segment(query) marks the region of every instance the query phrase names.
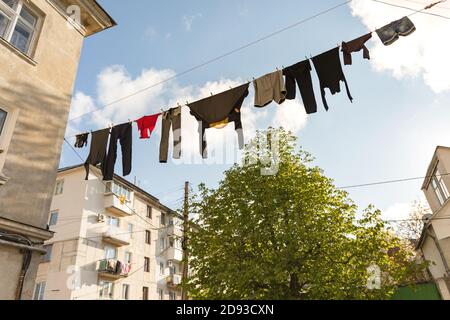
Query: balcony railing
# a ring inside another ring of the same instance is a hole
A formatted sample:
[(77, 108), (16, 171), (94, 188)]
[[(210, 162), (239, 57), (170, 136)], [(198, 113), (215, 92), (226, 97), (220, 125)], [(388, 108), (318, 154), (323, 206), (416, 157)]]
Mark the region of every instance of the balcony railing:
[(101, 275), (109, 278), (116, 279), (124, 278), (128, 276), (131, 270), (131, 265), (129, 264), (124, 263), (114, 259), (105, 259), (99, 261), (97, 270), (100, 276)]
[(112, 226), (107, 226), (103, 229), (102, 236), (103, 234), (103, 239), (106, 243), (107, 242), (116, 246), (125, 246), (130, 245), (131, 239), (131, 234), (128, 232)]
[(105, 195), (105, 200), (104, 204), (106, 209), (116, 214), (117, 215), (124, 217), (132, 215), (131, 203), (126, 199), (124, 198), (120, 198), (111, 193)]
[(161, 256), (165, 258), (167, 260), (171, 260), (175, 261), (180, 262), (183, 260), (183, 255), (182, 250), (174, 248), (175, 247), (169, 247), (161, 252), (160, 255)]
[(167, 234), (172, 236), (183, 237), (183, 232), (181, 228), (173, 224), (167, 227)]
[(174, 275), (171, 275), (166, 278), (166, 282), (167, 286), (172, 287), (170, 288), (175, 288), (179, 286), (181, 284), (182, 280), (182, 276), (177, 274), (172, 274)]

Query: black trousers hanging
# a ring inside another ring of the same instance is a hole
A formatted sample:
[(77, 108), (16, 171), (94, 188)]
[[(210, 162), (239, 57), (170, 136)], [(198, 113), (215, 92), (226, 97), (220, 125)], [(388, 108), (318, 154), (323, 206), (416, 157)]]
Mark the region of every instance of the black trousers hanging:
[(110, 140), (108, 153), (103, 173), (104, 181), (109, 181), (113, 180), (115, 163), (117, 158), (118, 139), (120, 141), (122, 154), (123, 176), (127, 176), (131, 173), (132, 163), (132, 123), (127, 123), (125, 124), (119, 125), (112, 128)]
[(103, 173), (106, 159), (106, 155), (108, 140), (110, 133), (110, 129), (105, 129), (103, 130), (97, 131), (92, 134), (91, 144), (90, 151), (89, 155), (85, 163), (86, 175), (85, 180), (88, 180), (90, 171), (90, 165), (97, 166), (101, 164)]

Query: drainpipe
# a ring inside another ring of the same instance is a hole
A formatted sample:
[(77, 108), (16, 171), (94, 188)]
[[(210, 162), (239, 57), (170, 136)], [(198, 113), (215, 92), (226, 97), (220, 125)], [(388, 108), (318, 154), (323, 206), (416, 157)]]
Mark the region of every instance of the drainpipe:
[(15, 300), (21, 300), (25, 278), (31, 262), (32, 256), (32, 252), (38, 252), (42, 254), (46, 254), (46, 250), (27, 245), (20, 243), (3, 240), (0, 239), (0, 245), (8, 246), (18, 248), (23, 254), (23, 261), (21, 270), (18, 283), (16, 289)]
[(21, 250), (23, 253), (23, 259), (22, 268), (20, 274), (19, 281), (17, 286), (15, 300), (21, 300), (22, 296), (23, 288), (25, 280), (26, 275), (29, 268), (32, 256), (32, 254), (30, 250)]

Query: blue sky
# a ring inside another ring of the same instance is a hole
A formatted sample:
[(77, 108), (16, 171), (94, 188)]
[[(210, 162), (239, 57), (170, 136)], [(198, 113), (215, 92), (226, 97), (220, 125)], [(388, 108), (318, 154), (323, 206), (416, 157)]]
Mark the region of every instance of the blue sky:
[[(387, 180), (424, 176), (436, 145), (450, 145), (450, 80), (444, 74), (450, 67), (445, 57), (450, 52), (448, 44), (441, 44), (439, 37), (448, 34), (450, 22), (423, 14), (411, 17), (419, 30), (389, 47), (383, 47), (375, 34), (369, 45), (373, 61), (362, 60), (362, 53), (354, 55), (354, 65), (344, 69), (355, 101), (351, 104), (344, 93), (335, 96), (327, 95), (331, 109), (327, 114), (322, 108), (316, 75), (313, 79), (320, 112), (306, 118), (299, 99), (286, 106), (271, 105), (263, 110), (254, 110), (250, 96), (243, 110), (248, 139), (255, 129), (286, 122), (299, 138), (300, 144), (316, 158), (315, 164), (323, 168), (326, 175), (334, 179), (337, 186), (343, 186)], [(87, 39), (84, 46), (74, 92), (73, 117), (173, 75), (340, 3), (336, 0), (309, 1), (285, 0), (276, 2), (267, 0), (163, 1), (131, 0), (125, 7), (121, 1), (99, 1), (117, 22), (118, 26)], [(344, 40), (351, 40), (410, 12), (378, 4), (368, 0), (359, 0), (188, 74), (170, 83), (69, 124), (68, 135), (85, 130), (98, 129), (106, 123), (119, 123), (138, 116), (154, 113), (180, 102), (201, 97), (211, 90), (216, 93), (228, 87), (294, 63), (332, 48)], [(184, 181), (189, 181), (194, 185), (204, 182), (211, 187), (215, 187), (229, 165), (187, 165), (170, 163), (166, 165), (158, 164), (159, 126), (150, 141), (139, 141), (135, 130), (133, 173), (128, 177), (131, 181), (136, 177), (144, 188), (175, 209), (179, 202)], [(389, 185), (351, 189), (350, 196), (362, 209), (370, 203), (385, 211), (388, 218), (403, 218), (409, 202), (422, 199), (421, 180)], [(81, 161), (64, 145), (61, 166), (73, 165)], [(421, 9), (426, 1), (390, 0), (390, 2)], [(183, 135), (188, 144), (196, 144), (195, 131), (188, 129)], [(432, 12), (450, 15), (450, 6), (443, 5)], [(233, 130), (222, 133), (235, 140)], [(84, 159), (87, 155), (87, 149), (80, 152)], [(118, 161), (115, 172), (122, 172)], [(211, 138), (210, 145), (221, 139)]]

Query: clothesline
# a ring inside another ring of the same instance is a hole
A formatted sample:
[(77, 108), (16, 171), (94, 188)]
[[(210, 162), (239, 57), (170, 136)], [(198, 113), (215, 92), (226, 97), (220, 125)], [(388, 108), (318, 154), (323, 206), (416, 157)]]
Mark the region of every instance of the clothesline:
[[(345, 87), (349, 101), (354, 102), (340, 60), (340, 51), (342, 51), (345, 65), (352, 65), (352, 54), (362, 50), (364, 59), (370, 59), (370, 53), (365, 44), (372, 36), (372, 32), (352, 40), (320, 54), (290, 66), (265, 75), (257, 79), (253, 78), (255, 97), (254, 107), (263, 108), (273, 102), (281, 105), (286, 100), (295, 100), (298, 86), (307, 115), (316, 113), (318, 109), (311, 75), (313, 62), (319, 80), (322, 102), (326, 110), (329, 110), (325, 89), (329, 89), (330, 93), (334, 95), (341, 92), (341, 82), (345, 82)], [(168, 157), (170, 130), (173, 130), (173, 159), (181, 159), (181, 122), (182, 107), (189, 107), (191, 115), (195, 117), (199, 124), (199, 143), (201, 156), (206, 159), (207, 155), (206, 128), (222, 128), (233, 122), (238, 136), (239, 148), (244, 149), (244, 140), (241, 116), (241, 109), (244, 101), (249, 94), (250, 80), (248, 82), (215, 95), (211, 91), (211, 96), (198, 100), (193, 103), (187, 102), (183, 106), (178, 102), (176, 107), (165, 111), (161, 109), (163, 116), (159, 163), (167, 163)], [(116, 125), (112, 124), (107, 128), (92, 132), (90, 152), (85, 164), (87, 181), (89, 174), (90, 165), (102, 165), (103, 181), (112, 181), (117, 155), (118, 141), (122, 149), (122, 156), (123, 176), (129, 175), (132, 170), (132, 149), (133, 131), (132, 123), (137, 122), (140, 133), (142, 139), (149, 139), (152, 134), (161, 113)], [(375, 31), (385, 47), (399, 40), (401, 36), (408, 36), (416, 31), (416, 27), (407, 15), (400, 19), (392, 22)], [(76, 135), (75, 147), (82, 148), (88, 145), (89, 133)], [(412, 15), (428, 9), (446, 0), (443, 0), (430, 4), (421, 10), (416, 10)]]
[[(439, 4), (446, 2), (448, 0), (442, 0), (431, 3), (423, 8), (418, 10), (413, 9), (408, 7), (396, 5), (379, 0), (371, 0), (371, 1), (379, 3), (393, 6), (406, 9), (415, 11), (405, 17), (410, 17), (416, 14), (421, 13), (425, 13), (424, 11), (432, 8)], [(187, 100), (185, 104), (176, 103), (178, 104), (174, 107), (169, 107), (165, 110), (161, 109), (161, 113), (156, 113), (149, 116), (155, 116), (158, 114), (162, 114), (169, 111), (171, 109), (178, 107), (182, 107), (182, 108), (186, 107), (190, 104)], [(123, 125), (123, 124), (136, 122), (138, 119), (134, 120), (128, 120), (128, 122), (124, 122), (117, 125)], [(67, 136), (64, 138), (75, 138), (78, 134), (76, 135)], [(372, 34), (376, 32), (378, 28), (376, 28), (369, 32)], [(310, 53), (309, 58), (305, 56), (306, 60), (314, 58)], [(115, 127), (115, 123), (110, 123), (109, 128)], [(449, 17), (437, 15), (441, 17), (450, 19)], [(88, 134), (89, 132), (87, 131), (81, 134)], [(246, 83), (252, 83), (248, 79)], [(340, 48), (342, 46), (339, 44), (336, 45)], [(255, 77), (252, 77), (253, 81), (256, 80)], [(91, 128), (90, 133), (94, 132)], [(283, 70), (285, 68), (283, 64), (282, 66)], [(276, 68), (277, 72), (279, 70), (277, 66)], [(230, 86), (230, 90), (234, 88)], [(69, 121), (76, 119), (75, 117)], [(211, 97), (213, 94), (211, 91)], [(346, 2), (351, 2), (350, 0)]]

